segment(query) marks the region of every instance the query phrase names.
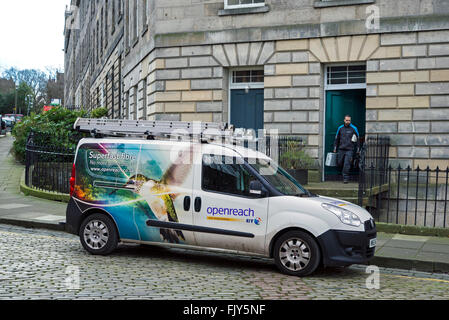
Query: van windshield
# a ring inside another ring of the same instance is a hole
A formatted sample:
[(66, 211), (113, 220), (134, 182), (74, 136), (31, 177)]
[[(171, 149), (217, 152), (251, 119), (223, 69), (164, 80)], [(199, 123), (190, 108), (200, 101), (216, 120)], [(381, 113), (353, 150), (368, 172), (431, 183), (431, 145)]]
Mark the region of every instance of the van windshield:
[(312, 194), (303, 187), (292, 177), (283, 169), (275, 163), (271, 161), (263, 159), (247, 159), (248, 163), (272, 186), (280, 192), (285, 195), (292, 196), (312, 196)]

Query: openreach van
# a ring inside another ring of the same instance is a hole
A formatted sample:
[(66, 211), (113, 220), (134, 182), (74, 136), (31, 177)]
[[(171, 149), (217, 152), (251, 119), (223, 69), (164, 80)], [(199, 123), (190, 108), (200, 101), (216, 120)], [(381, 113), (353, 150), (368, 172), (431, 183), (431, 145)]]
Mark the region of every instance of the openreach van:
[(273, 258), (282, 273), (299, 276), (309, 275), (320, 266), (343, 266), (365, 263), (374, 256), (376, 241), (376, 228), (373, 218), (365, 209), (348, 202), (312, 194), (263, 153), (231, 143), (224, 139), (204, 139), (224, 132), (232, 138), (224, 124), (198, 123), (196, 130), (195, 123), (175, 122), (88, 119), (78, 119), (74, 126), (78, 131), (91, 133), (93, 137), (81, 140), (77, 148), (71, 181), (71, 199), (67, 208), (66, 227), (69, 232), (78, 235), (84, 248), (93, 255), (106, 255), (112, 253), (119, 243), (162, 244), (173, 246), (225, 249)]

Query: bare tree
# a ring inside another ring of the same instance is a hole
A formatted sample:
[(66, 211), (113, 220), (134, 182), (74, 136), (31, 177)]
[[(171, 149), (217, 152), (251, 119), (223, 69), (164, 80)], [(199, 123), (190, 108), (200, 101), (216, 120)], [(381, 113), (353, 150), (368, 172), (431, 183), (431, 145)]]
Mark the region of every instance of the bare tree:
[(43, 105), (42, 101), (46, 101), (47, 91), (47, 87), (48, 75), (44, 72), (40, 70), (32, 69), (18, 70), (17, 68), (11, 67), (3, 72), (3, 76), (7, 79), (13, 80), (18, 87), (21, 83), (25, 83), (30, 89), (30, 93), (32, 97), (33, 107), (36, 111), (40, 107), (41, 103)]

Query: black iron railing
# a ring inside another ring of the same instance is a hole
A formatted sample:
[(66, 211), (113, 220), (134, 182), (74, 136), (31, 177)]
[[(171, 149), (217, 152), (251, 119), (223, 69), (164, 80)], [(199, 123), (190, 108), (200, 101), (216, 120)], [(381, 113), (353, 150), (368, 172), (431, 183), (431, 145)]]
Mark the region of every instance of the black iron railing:
[(365, 197), (373, 197), (374, 194), (379, 194), (382, 190), (386, 188), (385, 186), (387, 178), (387, 169), (389, 158), (390, 141), (389, 137), (382, 137), (377, 135), (375, 136), (368, 136), (361, 146), (359, 161), (358, 166), (359, 172), (358, 183), (359, 181), (358, 200), (359, 206), (363, 206)]
[(280, 166), (286, 166), (282, 162), (282, 155), (288, 152), (298, 150), (304, 148), (304, 141), (302, 137), (298, 136), (279, 135), (277, 136), (266, 136), (266, 144), (265, 149), (259, 150), (264, 153), (268, 156), (279, 162)]
[(388, 190), (381, 194), (382, 199), (379, 206), (373, 212), (377, 217), (378, 221), (398, 224), (445, 228), (449, 226), (448, 219), (448, 214), (449, 206), (448, 199), (449, 167), (442, 169), (438, 167), (433, 170), (428, 167), (424, 169), (417, 168), (413, 169), (409, 166), (406, 168), (399, 167), (394, 169), (390, 165), (387, 170), (387, 178)]
[[(76, 140), (71, 147), (56, 146), (49, 142), (57, 137), (48, 133), (42, 133), (32, 132), (28, 138), (26, 148), (26, 163), (25, 182), (28, 187), (36, 189), (61, 193), (67, 194), (71, 191), (69, 184), (75, 153)], [(69, 139), (75, 139), (73, 136)]]
[(433, 169), (429, 167), (422, 169), (418, 167), (414, 169), (409, 166), (405, 168), (400, 167), (394, 168), (389, 164), (389, 152), (390, 142), (388, 138), (375, 136), (377, 137), (368, 138), (362, 149), (361, 156), (359, 182), (359, 205), (364, 206), (374, 217), (376, 221), (397, 224), (445, 228), (449, 226), (448, 218), (449, 203), (448, 186), (449, 167), (440, 169), (439, 167)]

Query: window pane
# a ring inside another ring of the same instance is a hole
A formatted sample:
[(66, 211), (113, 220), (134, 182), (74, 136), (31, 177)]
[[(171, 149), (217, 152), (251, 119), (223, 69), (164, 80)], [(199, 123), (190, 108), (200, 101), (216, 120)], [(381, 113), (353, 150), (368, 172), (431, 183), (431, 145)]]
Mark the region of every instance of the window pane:
[(250, 159), (251, 166), (262, 175), (264, 179), (268, 181), (273, 187), (283, 194), (291, 196), (296, 196), (300, 195), (307, 194), (306, 190), (280, 167), (275, 166), (271, 163), (266, 160), (260, 159)]
[(264, 70), (253, 70), (251, 71), (252, 79), (251, 77), (251, 82), (264, 82)]
[(348, 70), (351, 71), (366, 71), (366, 66), (364, 65), (357, 65), (355, 66), (349, 66)]
[(332, 66), (327, 68), (327, 75), (328, 79), (327, 84), (343, 84), (366, 83), (366, 65), (351, 65), (347, 66)]
[(235, 158), (209, 155), (205, 155), (203, 158), (202, 187), (205, 191), (206, 190), (231, 194), (240, 196), (255, 197), (249, 193), (249, 186), (251, 181), (256, 180), (246, 169), (243, 165), (243, 160)]
[(366, 81), (364, 77), (362, 78), (350, 78), (348, 82), (351, 83), (365, 83), (365, 81)]
[(337, 72), (347, 72), (347, 67), (345, 66), (340, 66), (336, 67), (331, 67), (330, 69), (332, 73)]
[(345, 78), (341, 79), (332, 79), (330, 80), (330, 84), (345, 84), (347, 83), (347, 79)]
[(264, 71), (262, 70), (249, 70), (245, 71), (234, 71), (233, 74), (232, 79), (233, 83), (249, 83), (260, 82), (264, 82)]

